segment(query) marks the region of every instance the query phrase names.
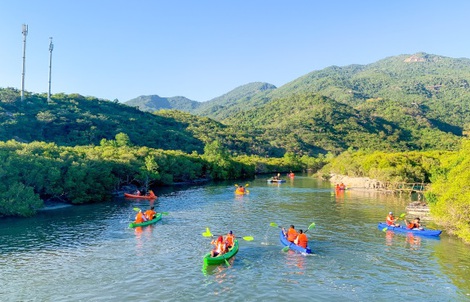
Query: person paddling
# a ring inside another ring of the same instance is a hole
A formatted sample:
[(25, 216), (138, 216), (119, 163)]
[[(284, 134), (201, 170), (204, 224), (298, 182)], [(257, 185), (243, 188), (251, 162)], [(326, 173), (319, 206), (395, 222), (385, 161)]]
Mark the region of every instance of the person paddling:
[(308, 238), (306, 234), (304, 233), (302, 229), (300, 229), (297, 237), (295, 243), (303, 248), (305, 248), (306, 249), (308, 245)]
[(234, 244), (235, 236), (234, 236), (232, 231), (228, 231), (230, 232), (225, 236), (225, 240), (226, 248), (227, 250), (233, 247)]
[(218, 240), (213, 240), (211, 243), (215, 245), (215, 247), (211, 252), (211, 257), (215, 257), (223, 254), (224, 253), (226, 248), (225, 245), (223, 238), (223, 236), (220, 236), (216, 239)]
[(283, 228), (282, 230), (288, 241), (293, 242), (294, 242), (298, 235), (297, 231), (295, 229), (294, 225), (290, 225), (289, 229), (287, 231)]
[(139, 210), (139, 211), (136, 216), (135, 219), (134, 223), (142, 223), (146, 221), (147, 221), (147, 219), (144, 214), (143, 212), (142, 214), (142, 210)]
[(420, 223), (420, 218), (418, 217), (417, 216), (414, 220), (408, 223), (405, 221), (406, 224), (408, 229), (413, 230), (423, 230)]
[(401, 226), (397, 223), (396, 222), (397, 218), (394, 217), (393, 212), (389, 212), (389, 213), (386, 218), (386, 224), (389, 226), (399, 227)]
[(153, 220), (156, 214), (155, 210), (154, 212), (154, 207), (153, 205), (150, 209), (146, 210), (144, 214), (147, 220)]

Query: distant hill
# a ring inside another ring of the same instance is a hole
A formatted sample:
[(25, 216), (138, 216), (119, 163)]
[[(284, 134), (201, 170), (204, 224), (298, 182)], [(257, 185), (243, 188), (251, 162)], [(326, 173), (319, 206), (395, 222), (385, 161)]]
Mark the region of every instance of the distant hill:
[(156, 111), (162, 109), (175, 109), (188, 112), (192, 112), (193, 111), (200, 106), (200, 103), (181, 96), (171, 97), (161, 97), (157, 95), (150, 95), (146, 96), (140, 96), (136, 98), (130, 100), (124, 103), (125, 104), (132, 107), (136, 107), (141, 110), (151, 112)]
[[(219, 120), (226, 118), (235, 113), (259, 105), (263, 95), (275, 89), (275, 86), (267, 83), (257, 82), (244, 85), (238, 87), (221, 96), (215, 98), (211, 100), (203, 102), (192, 101), (184, 97), (160, 97), (156, 95), (140, 96), (123, 103), (129, 106), (136, 107), (141, 110), (151, 112), (163, 109), (171, 109), (178, 110), (198, 115), (210, 117)], [(256, 97), (256, 102), (251, 101)]]

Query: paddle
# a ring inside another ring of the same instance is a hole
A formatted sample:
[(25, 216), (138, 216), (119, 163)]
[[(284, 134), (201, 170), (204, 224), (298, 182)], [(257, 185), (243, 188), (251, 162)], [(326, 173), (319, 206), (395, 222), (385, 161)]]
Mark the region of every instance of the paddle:
[[(218, 237), (218, 235), (213, 235), (210, 231), (208, 227), (206, 227), (206, 232), (204, 232), (201, 234), (205, 237)], [(241, 237), (243, 240), (248, 241), (253, 241), (254, 239), (254, 237), (252, 236), (245, 236)]]
[[(307, 231), (316, 227), (316, 225), (313, 221), (308, 227), (306, 231), (304, 233), (308, 232)], [(280, 226), (276, 223), (272, 222), (271, 221), (270, 226), (275, 227), (283, 228), (281, 227), (283, 226)]]
[[(406, 213), (402, 213), (396, 220), (398, 220), (404, 218), (406, 215)], [(384, 228), (381, 230), (384, 232), (388, 230), (388, 226)]]
[[(133, 210), (137, 212), (141, 211), (141, 209), (137, 207), (134, 207)], [(163, 215), (169, 215), (169, 213), (167, 212), (158, 212), (156, 213), (161, 213)]]
[[(250, 193), (248, 189), (246, 189), (247, 186), (248, 188), (249, 184), (247, 184), (249, 183), (245, 184), (245, 191), (248, 195)], [(240, 186), (237, 184), (234, 185), (237, 187), (237, 190)]]

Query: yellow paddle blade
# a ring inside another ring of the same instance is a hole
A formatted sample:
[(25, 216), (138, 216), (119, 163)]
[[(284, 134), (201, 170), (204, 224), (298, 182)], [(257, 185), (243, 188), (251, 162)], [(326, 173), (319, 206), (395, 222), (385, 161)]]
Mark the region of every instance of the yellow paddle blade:
[(204, 232), (201, 234), (205, 237), (211, 237), (213, 236), (210, 231), (208, 227), (206, 227), (206, 232)]
[(384, 232), (388, 230), (388, 227), (386, 227), (381, 230)]
[(237, 184), (234, 185), (237, 187), (239, 187), (239, 185)]
[(272, 223), (271, 221), (270, 226), (274, 227), (278, 227), (278, 224), (277, 224), (273, 222)]
[(249, 185), (248, 182), (245, 186), (246, 187), (250, 186)]
[(253, 241), (254, 239), (254, 237), (250, 236), (246, 236), (242, 237), (244, 240), (249, 241)]
[(139, 212), (141, 209), (137, 207), (134, 207), (133, 210), (137, 212)]

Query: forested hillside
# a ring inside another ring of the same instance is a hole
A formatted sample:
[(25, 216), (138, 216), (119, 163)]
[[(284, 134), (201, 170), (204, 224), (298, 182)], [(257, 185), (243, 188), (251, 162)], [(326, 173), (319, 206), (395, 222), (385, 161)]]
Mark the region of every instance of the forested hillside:
[(368, 65), (353, 65), (342, 67), (333, 66), (319, 71), (314, 71), (295, 80), (269, 93), (268, 98), (274, 98), (287, 97), (295, 93), (318, 93), (344, 103), (354, 106), (360, 105), (370, 99), (375, 99), (379, 98), (394, 101), (404, 105), (419, 107), (426, 118), (446, 131), (457, 133), (467, 126), (470, 122), (470, 59), (457, 59), (423, 53), (412, 55), (403, 55), (390, 57)]
[(74, 94), (70, 95), (58, 94), (53, 95), (51, 102), (47, 102), (47, 96), (28, 93), (25, 101), (21, 102), (19, 96), (19, 91), (12, 89), (0, 89), (0, 142), (14, 139), (21, 142), (30, 142), (34, 141), (51, 142), (64, 146), (100, 145), (102, 139), (114, 139), (118, 133), (125, 133), (129, 138), (129, 144), (167, 150), (179, 150), (189, 153), (195, 151), (202, 154), (206, 144), (217, 141), (233, 155), (244, 154), (276, 154), (282, 157), (285, 151), (272, 146), (269, 142), (254, 138), (249, 133), (243, 132), (205, 117), (199, 117), (178, 111), (164, 111), (154, 114), (142, 111), (132, 107), (114, 102)]
[(390, 102), (380, 101), (367, 103), (374, 109), (366, 108), (359, 110), (351, 106), (320, 95), (310, 94), (295, 94), (288, 97), (276, 99), (254, 110), (241, 113), (227, 120), (227, 124), (232, 124), (245, 131), (251, 131), (260, 139), (270, 141), (272, 145), (297, 154), (313, 154), (330, 152), (337, 154), (350, 148), (368, 150), (404, 151), (409, 150), (452, 150), (458, 143), (459, 137), (451, 133), (444, 132), (435, 127), (423, 117), (419, 117), (419, 111)]

